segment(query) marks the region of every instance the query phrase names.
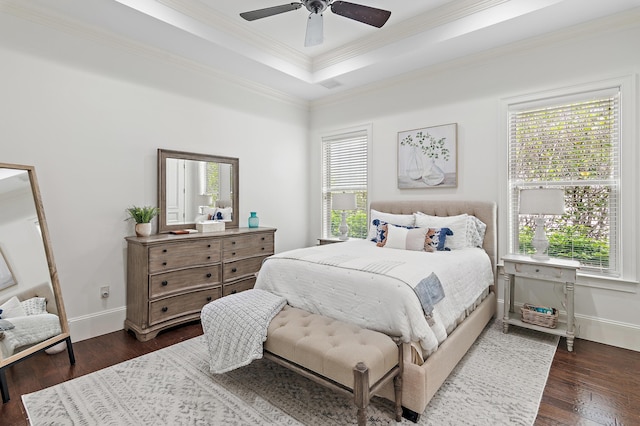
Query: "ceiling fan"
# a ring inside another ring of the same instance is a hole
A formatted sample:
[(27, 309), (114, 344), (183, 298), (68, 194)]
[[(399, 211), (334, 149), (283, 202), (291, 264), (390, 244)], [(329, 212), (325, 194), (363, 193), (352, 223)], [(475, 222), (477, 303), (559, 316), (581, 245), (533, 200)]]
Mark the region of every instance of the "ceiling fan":
[(389, 11), (344, 1), (320, 0), (302, 0), (301, 2), (282, 5), (240, 13), (240, 16), (246, 20), (251, 21), (299, 9), (304, 5), (310, 13), (307, 24), (305, 42), (305, 46), (312, 46), (321, 44), (323, 41), (323, 12), (329, 7), (332, 12), (338, 15), (380, 28), (386, 23), (392, 13)]

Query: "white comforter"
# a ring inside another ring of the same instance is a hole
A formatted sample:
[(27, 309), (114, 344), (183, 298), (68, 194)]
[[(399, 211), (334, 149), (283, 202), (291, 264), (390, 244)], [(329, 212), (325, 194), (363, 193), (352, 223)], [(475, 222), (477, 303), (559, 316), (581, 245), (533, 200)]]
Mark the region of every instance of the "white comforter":
[[(346, 242), (294, 250), (274, 255), (266, 259), (259, 273), (255, 287), (286, 298), (289, 305), (391, 335), (401, 336), (405, 342), (419, 342), (424, 357), (436, 350), (438, 346), (487, 293), (488, 286), (493, 283), (493, 274), (490, 259), (482, 249), (474, 248), (432, 253), (392, 249), (376, 247), (375, 243), (364, 240), (350, 240)], [(445, 298), (437, 303), (433, 311), (434, 324), (429, 326), (413, 287), (433, 272), (437, 275), (445, 291)]]

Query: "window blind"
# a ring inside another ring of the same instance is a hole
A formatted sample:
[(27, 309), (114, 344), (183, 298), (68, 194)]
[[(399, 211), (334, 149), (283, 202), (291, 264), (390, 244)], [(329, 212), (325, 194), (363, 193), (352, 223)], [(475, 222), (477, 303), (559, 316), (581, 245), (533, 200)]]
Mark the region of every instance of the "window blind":
[[(364, 213), (364, 220), (366, 223), (367, 190), (368, 180), (368, 133), (365, 129), (327, 136), (322, 138), (322, 189), (323, 199), (322, 203), (323, 237), (332, 237), (332, 227), (336, 228), (335, 218), (331, 209), (331, 198), (333, 193), (342, 192), (356, 193), (357, 205), (357, 210), (347, 214), (351, 216)], [(363, 238), (366, 234), (362, 235), (362, 230), (357, 227), (350, 225), (349, 236)]]
[(518, 214), (520, 189), (536, 187), (559, 188), (564, 189), (566, 213), (560, 217), (547, 218), (547, 234), (550, 240), (550, 256), (580, 260), (582, 268), (609, 275), (620, 274), (619, 249), (620, 138), (620, 97), (619, 88), (605, 90), (516, 105), (509, 107), (509, 170), (510, 228), (512, 251), (528, 253), (530, 249), (527, 230), (534, 229), (533, 218)]

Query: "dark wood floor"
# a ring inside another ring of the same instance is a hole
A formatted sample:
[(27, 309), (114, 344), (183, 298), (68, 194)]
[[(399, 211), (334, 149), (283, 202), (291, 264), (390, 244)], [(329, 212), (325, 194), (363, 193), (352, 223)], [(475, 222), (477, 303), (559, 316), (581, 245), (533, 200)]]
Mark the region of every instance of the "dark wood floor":
[[(574, 353), (568, 353), (563, 338), (555, 355), (535, 425), (640, 425), (640, 353), (582, 340), (576, 341)], [(28, 424), (20, 396), (153, 351), (202, 334), (199, 322), (160, 333), (156, 339), (142, 343), (126, 332), (120, 331), (75, 343), (76, 366), (70, 366), (66, 351), (57, 355), (38, 354), (9, 368), (7, 372), (11, 400), (0, 407), (0, 426), (16, 425), (23, 426)]]

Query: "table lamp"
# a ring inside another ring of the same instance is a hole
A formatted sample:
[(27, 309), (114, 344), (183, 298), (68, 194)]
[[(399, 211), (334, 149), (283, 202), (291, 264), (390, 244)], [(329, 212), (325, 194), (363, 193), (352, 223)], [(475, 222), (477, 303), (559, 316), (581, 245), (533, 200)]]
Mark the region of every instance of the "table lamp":
[(536, 227), (532, 242), (535, 252), (531, 257), (540, 260), (545, 260), (549, 259), (547, 252), (549, 242), (545, 230), (545, 215), (560, 215), (564, 214), (564, 189), (535, 188), (533, 189), (524, 189), (520, 190), (520, 194), (519, 214), (536, 215), (535, 221)]
[(340, 240), (348, 240), (348, 226), (346, 222), (346, 210), (356, 210), (356, 197), (355, 193), (333, 193), (332, 196), (332, 210), (342, 210), (342, 219), (340, 227), (339, 225), (339, 230), (341, 234), (339, 237)]

